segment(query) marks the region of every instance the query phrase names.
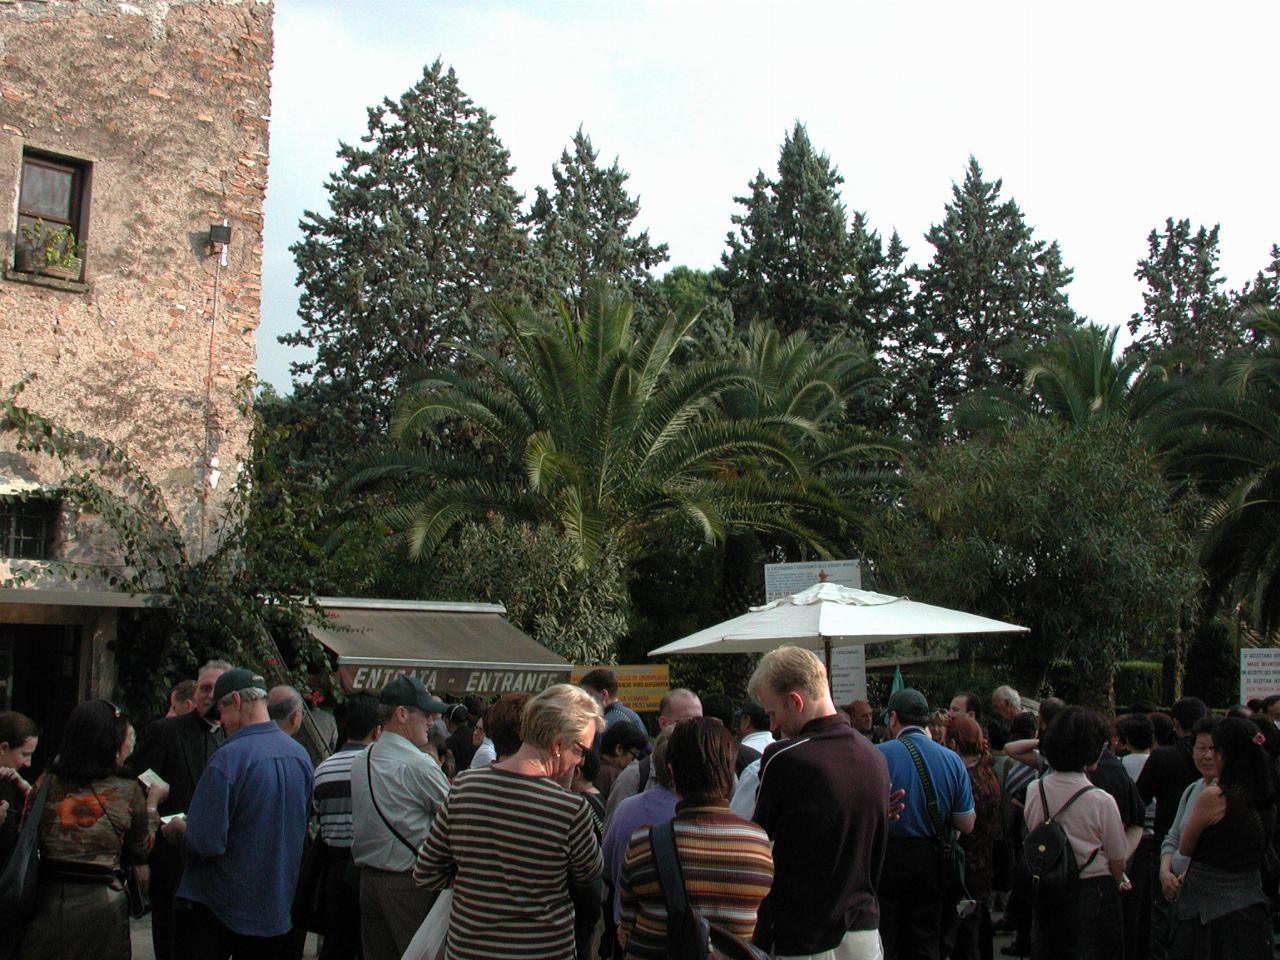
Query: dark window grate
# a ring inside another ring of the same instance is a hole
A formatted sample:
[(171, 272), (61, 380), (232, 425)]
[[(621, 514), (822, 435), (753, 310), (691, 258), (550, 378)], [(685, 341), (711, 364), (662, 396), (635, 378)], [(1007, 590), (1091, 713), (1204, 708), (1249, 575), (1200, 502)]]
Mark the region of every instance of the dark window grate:
[(52, 557), (57, 522), (60, 510), (59, 501), (40, 498), (14, 499), (0, 499), (0, 556), (19, 559), (47, 560)]

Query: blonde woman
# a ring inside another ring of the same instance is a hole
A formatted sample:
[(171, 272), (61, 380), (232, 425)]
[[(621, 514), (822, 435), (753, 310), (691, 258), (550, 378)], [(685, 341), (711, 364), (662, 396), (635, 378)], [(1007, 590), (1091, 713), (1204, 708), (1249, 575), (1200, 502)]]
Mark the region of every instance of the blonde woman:
[(547, 960), (575, 960), (574, 910), (599, 909), (602, 862), (590, 812), (584, 798), (565, 789), (603, 722), (598, 701), (579, 687), (562, 684), (548, 688), (528, 701), (521, 718), (521, 747), (512, 755), (486, 768), (461, 772), (419, 852), (414, 874), (417, 884), (434, 890), (453, 885), (454, 896), (446, 947), (448, 960), (485, 956)]

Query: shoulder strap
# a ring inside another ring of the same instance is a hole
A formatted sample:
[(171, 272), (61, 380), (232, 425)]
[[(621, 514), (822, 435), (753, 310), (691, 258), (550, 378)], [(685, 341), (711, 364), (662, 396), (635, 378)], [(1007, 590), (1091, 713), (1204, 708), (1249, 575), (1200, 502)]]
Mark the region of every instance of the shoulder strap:
[(931, 777), (924, 760), (917, 746), (913, 743), (908, 735), (904, 734), (898, 737), (910, 755), (922, 784), (928, 810), (935, 832), (936, 837), (940, 840), (946, 840), (945, 825), (940, 810)]
[[(1093, 785), (1085, 786), (1074, 793), (1058, 810), (1056, 814), (1050, 815), (1043, 785), (1044, 773), (1036, 779), (1042, 803), (1043, 821), (1046, 824), (1061, 817), (1072, 804), (1081, 796), (1097, 788)], [(1092, 864), (1101, 851), (1100, 847), (1094, 850), (1084, 863), (1078, 866), (1077, 870), (1082, 871)]]
[(382, 812), (376, 798), (376, 793), (374, 789), (374, 780), (371, 763), (371, 757), (373, 746), (372, 744), (366, 752), (368, 783), (370, 796), (376, 811), (390, 832), (412, 853), (416, 856), (417, 850), (391, 823)]
[(651, 825), (649, 832), (650, 843), (658, 874), (659, 883), (666, 906), (669, 949), (677, 945), (671, 942), (681, 925), (680, 921), (688, 911), (687, 895), (674, 836), (674, 820)]
[[(1081, 796), (1097, 788), (1092, 785), (1081, 788), (1075, 793), (1062, 805), (1054, 816), (1059, 819), (1065, 811)], [(1043, 802), (1043, 786), (1041, 786), (1042, 800)], [(1045, 809), (1048, 809), (1046, 805)]]

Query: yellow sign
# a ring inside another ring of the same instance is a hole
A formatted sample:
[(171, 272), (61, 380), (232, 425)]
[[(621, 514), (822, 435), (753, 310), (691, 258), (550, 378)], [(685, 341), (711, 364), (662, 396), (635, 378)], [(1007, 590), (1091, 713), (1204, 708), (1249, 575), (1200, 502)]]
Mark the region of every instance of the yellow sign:
[[(669, 666), (664, 664), (647, 664), (643, 665), (611, 665), (602, 667), (613, 672), (619, 684), (618, 699), (636, 712), (657, 712), (660, 707), (660, 701), (670, 690)], [(578, 683), (588, 673), (602, 666), (574, 666), (571, 675), (571, 682)]]

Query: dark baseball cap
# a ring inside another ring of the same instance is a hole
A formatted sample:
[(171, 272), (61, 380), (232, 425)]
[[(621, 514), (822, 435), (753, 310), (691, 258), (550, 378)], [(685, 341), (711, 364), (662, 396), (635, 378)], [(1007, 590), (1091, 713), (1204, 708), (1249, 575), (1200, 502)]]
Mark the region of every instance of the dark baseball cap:
[(441, 714), (449, 710), (449, 705), (433, 697), (417, 677), (403, 675), (393, 680), (381, 689), (380, 702), (385, 705), (415, 707), (425, 712)]
[(928, 704), (926, 699), (920, 691), (912, 688), (905, 688), (892, 694), (888, 702), (887, 710), (898, 714), (900, 721), (914, 721), (923, 722), (928, 719)]
[(263, 677), (246, 668), (232, 668), (222, 673), (215, 683), (212, 696), (215, 705), (231, 693), (250, 688), (266, 689), (266, 683)]

